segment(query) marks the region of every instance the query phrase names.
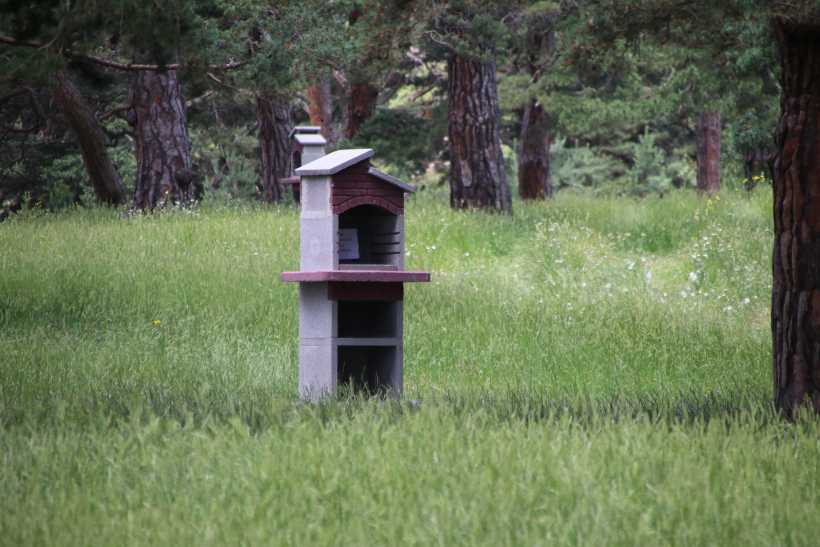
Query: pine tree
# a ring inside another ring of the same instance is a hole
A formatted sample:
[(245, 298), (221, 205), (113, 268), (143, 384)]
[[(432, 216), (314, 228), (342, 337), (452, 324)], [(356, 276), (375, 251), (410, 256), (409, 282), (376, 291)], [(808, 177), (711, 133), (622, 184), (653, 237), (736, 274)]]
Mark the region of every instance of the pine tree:
[(504, 30), (498, 10), (507, 11), (507, 6), (494, 6), (490, 8), (484, 3), (466, 0), (449, 3), (443, 10), (434, 13), (431, 31), (427, 34), (435, 45), (443, 50), (446, 57), (448, 80), (448, 134), (450, 158), (450, 202), (452, 208), (484, 208), (506, 213), (512, 213), (511, 194), (507, 178), (500, 136), (500, 111), (496, 77), (496, 53), (497, 43)]
[(336, 141), (329, 76), (334, 67), (342, 66), (350, 55), (346, 48), (344, 31), (349, 8), (344, 3), (336, 4), (313, 0), (273, 3), (263, 0), (250, 0), (238, 5), (227, 1), (221, 11), (212, 15), (219, 29), (219, 40), (231, 57), (243, 60), (241, 65), (222, 78), (211, 78), (219, 88), (238, 99), (250, 97), (255, 103), (260, 153), (260, 170), (259, 195), (264, 201), (275, 202), (283, 198), (279, 180), (291, 175), (290, 132), (293, 126), (294, 111), (297, 98), (304, 97), (311, 123), (320, 126), (329, 142)]
[[(60, 120), (54, 120), (54, 113), (41, 105), (39, 99), (31, 103), (39, 120), (38, 124), (32, 126), (29, 140), (37, 140), (36, 130), (43, 124), (50, 127), (64, 123), (69, 127), (77, 142), (87, 174), (99, 202), (114, 205), (124, 203), (126, 198), (122, 182), (107, 152), (105, 135), (92, 108), (75, 82), (71, 68), (80, 68), (87, 72), (92, 69), (81, 55), (70, 49), (77, 45), (78, 40), (74, 35), (87, 27), (93, 30), (86, 14), (74, 12), (57, 0), (49, 0), (36, 6), (28, 3), (9, 3), (0, 8), (0, 52), (6, 72), (4, 80), (0, 85), (0, 94), (10, 98), (24, 91), (34, 96), (33, 88), (41, 89), (47, 93), (59, 109)], [(14, 103), (6, 103), (13, 108)]]
[(514, 17), (510, 17), (508, 25), (512, 29), (510, 53), (511, 63), (510, 72), (523, 77), (516, 80), (521, 89), (516, 91), (521, 102), (516, 109), (520, 114), (520, 129), (518, 151), (518, 189), (521, 199), (545, 199), (551, 197), (553, 192), (550, 174), (551, 119), (544, 99), (539, 92), (543, 87), (542, 78), (548, 78), (560, 55), (556, 46), (556, 26), (562, 15), (572, 10), (571, 6), (556, 2), (536, 2), (531, 5), (524, 5)]

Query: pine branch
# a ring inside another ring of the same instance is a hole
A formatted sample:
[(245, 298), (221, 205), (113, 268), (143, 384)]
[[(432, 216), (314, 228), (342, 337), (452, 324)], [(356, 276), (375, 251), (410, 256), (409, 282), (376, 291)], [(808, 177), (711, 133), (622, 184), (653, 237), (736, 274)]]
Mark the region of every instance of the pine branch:
[(0, 35), (0, 43), (4, 43), (9, 45), (26, 47), (37, 48), (42, 48), (45, 44), (39, 42), (18, 40), (7, 36)]
[(216, 83), (241, 95), (253, 97), (257, 96), (252, 91), (234, 86), (224, 81), (219, 79), (217, 76), (210, 72), (206, 72), (206, 76)]
[[(159, 64), (124, 63), (98, 57), (80, 54), (69, 50), (63, 50), (62, 54), (71, 58), (83, 60), (97, 64), (105, 67), (123, 71), (155, 71), (176, 70), (184, 66), (180, 63), (174, 63), (165, 65)], [(31, 41), (23, 41), (7, 36), (0, 35), (0, 43), (15, 46), (36, 48), (39, 49), (47, 49), (52, 43), (46, 44), (41, 42)], [(248, 61), (229, 61), (228, 63), (222, 64), (215, 64), (207, 66), (211, 70), (232, 70), (243, 66)]]
[(99, 117), (99, 121), (103, 121), (114, 116), (124, 118), (123, 114), (134, 107), (130, 103), (126, 105), (121, 105), (114, 108), (104, 113)]

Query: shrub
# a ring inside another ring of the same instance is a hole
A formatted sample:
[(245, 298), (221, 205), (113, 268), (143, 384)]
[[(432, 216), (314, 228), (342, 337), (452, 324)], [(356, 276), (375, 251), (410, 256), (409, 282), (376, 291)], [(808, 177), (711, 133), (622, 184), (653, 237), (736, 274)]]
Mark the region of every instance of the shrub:
[(553, 142), (550, 150), (551, 158), (551, 171), (552, 183), (556, 189), (569, 187), (574, 188), (586, 187), (599, 188), (612, 180), (620, 172), (624, 172), (617, 161), (607, 157), (587, 146), (573, 147), (566, 147), (566, 138), (559, 137)]

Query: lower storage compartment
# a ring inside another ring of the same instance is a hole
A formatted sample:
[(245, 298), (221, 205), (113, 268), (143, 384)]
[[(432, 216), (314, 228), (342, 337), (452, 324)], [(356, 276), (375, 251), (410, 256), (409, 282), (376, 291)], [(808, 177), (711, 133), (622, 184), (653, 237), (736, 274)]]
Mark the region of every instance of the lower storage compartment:
[(338, 337), (363, 337), (371, 338), (400, 336), (399, 329), (398, 316), (401, 312), (401, 302), (377, 301), (349, 301), (339, 300), (338, 305)]
[(345, 385), (354, 392), (364, 392), (369, 394), (382, 393), (390, 391), (400, 392), (402, 371), (396, 346), (338, 346), (338, 384), (343, 390)]

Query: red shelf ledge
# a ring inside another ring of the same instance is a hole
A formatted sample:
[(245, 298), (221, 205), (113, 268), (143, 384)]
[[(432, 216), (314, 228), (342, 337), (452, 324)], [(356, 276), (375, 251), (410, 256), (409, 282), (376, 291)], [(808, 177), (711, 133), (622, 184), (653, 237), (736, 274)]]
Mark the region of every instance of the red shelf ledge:
[(283, 282), (362, 282), (393, 283), (416, 282), (430, 282), (430, 272), (411, 271), (367, 270), (331, 270), (329, 271), (310, 271), (282, 272), (281, 277)]

